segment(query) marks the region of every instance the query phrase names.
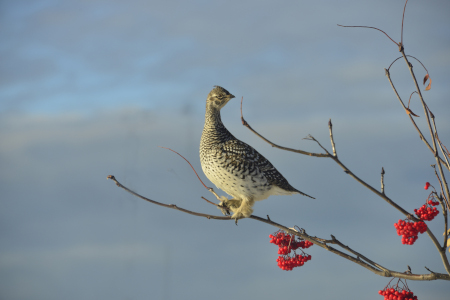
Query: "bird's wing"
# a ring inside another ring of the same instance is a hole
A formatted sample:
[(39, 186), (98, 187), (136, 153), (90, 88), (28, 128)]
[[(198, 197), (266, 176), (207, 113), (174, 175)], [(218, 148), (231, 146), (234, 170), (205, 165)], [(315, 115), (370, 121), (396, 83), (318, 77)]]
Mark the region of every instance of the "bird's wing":
[(220, 144), (220, 152), (225, 156), (224, 158), (233, 168), (237, 168), (245, 170), (249, 170), (251, 174), (256, 171), (255, 175), (262, 173), (269, 183), (277, 186), (288, 191), (299, 191), (292, 187), (279, 171), (262, 155), (252, 147), (245, 143), (237, 139), (233, 139)]

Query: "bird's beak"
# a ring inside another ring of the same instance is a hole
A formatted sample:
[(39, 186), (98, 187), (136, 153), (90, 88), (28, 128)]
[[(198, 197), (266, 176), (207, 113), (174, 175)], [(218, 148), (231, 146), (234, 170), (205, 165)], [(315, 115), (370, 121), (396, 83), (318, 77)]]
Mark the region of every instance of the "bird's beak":
[(231, 94), (229, 95), (229, 99), (235, 98), (235, 96)]

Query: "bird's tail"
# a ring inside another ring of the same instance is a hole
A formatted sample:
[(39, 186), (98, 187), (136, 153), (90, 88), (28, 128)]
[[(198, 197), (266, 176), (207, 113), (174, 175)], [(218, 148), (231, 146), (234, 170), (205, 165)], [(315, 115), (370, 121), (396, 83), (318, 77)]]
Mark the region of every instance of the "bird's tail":
[(304, 196), (306, 196), (313, 199), (317, 199), (309, 195), (297, 190), (298, 192), (299, 193)]

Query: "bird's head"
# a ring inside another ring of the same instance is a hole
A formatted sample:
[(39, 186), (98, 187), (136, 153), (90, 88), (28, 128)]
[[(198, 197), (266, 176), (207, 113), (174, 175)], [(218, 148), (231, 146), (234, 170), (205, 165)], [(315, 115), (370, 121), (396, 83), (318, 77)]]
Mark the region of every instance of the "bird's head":
[(208, 95), (207, 100), (207, 107), (214, 108), (218, 110), (222, 108), (227, 104), (230, 99), (235, 98), (235, 96), (231, 94), (225, 89), (219, 86), (215, 86)]

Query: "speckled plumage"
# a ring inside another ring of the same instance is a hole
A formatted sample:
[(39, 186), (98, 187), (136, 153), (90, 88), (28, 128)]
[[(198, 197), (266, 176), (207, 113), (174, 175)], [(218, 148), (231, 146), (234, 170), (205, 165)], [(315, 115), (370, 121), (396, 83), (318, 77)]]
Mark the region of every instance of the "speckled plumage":
[(252, 214), (254, 202), (266, 199), (271, 195), (289, 195), (298, 193), (313, 198), (292, 187), (288, 182), (269, 161), (252, 147), (236, 138), (226, 129), (221, 120), (220, 111), (234, 96), (222, 87), (216, 86), (208, 95), (206, 103), (205, 123), (200, 144), (200, 158), (203, 171), (210, 181), (233, 198), (229, 200), (224, 197), (221, 204), (231, 210), (235, 219), (248, 217)]

